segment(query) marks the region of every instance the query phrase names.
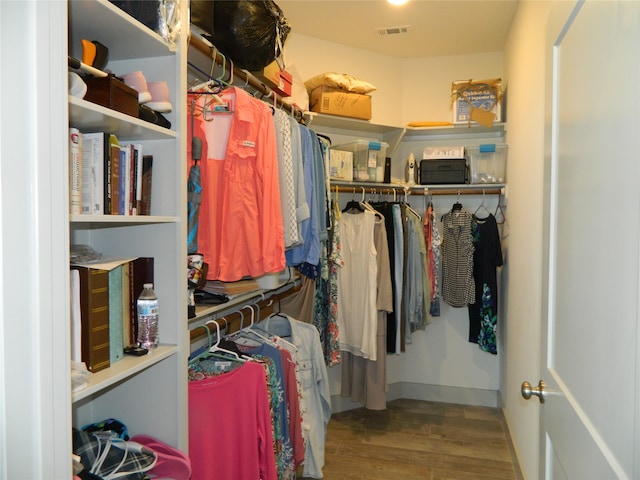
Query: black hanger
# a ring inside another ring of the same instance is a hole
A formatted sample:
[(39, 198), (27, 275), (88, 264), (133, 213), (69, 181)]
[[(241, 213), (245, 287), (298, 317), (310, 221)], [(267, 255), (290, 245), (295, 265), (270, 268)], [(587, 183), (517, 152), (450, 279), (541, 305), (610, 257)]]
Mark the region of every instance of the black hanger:
[(360, 202), (355, 200), (348, 201), (345, 207), (342, 211), (343, 212), (355, 213), (359, 212), (360, 213), (364, 212), (364, 208)]
[(460, 202), (460, 191), (458, 191), (457, 198), (456, 202), (453, 205), (451, 211), (453, 212), (462, 210), (462, 205)]

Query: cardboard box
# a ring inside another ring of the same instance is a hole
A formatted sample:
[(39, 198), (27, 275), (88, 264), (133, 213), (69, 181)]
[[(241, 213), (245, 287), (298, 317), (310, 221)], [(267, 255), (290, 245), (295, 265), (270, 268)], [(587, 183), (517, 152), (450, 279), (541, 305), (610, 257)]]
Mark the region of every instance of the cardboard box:
[(452, 86), (453, 116), (453, 124), (477, 123), (484, 126), (490, 127), (493, 123), (502, 121), (502, 84), (501, 79), (453, 81)]
[(291, 73), (281, 69), (277, 62), (274, 61), (268, 65), (260, 72), (252, 72), (256, 77), (265, 83), (265, 85), (273, 90), (282, 97), (287, 97), (291, 96), (293, 80)]
[(87, 85), (87, 92), (84, 98), (86, 100), (137, 118), (139, 118), (138, 92), (115, 77), (111, 75), (107, 77), (84, 77), (84, 81)]
[(312, 91), (310, 97), (310, 110), (314, 112), (367, 120), (371, 120), (371, 97), (368, 95), (357, 94), (326, 86), (320, 86)]

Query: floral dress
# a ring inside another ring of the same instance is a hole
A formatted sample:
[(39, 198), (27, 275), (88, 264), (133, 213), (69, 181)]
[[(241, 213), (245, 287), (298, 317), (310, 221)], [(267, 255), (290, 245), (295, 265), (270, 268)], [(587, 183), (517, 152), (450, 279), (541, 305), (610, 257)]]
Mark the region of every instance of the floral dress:
[(474, 216), (473, 239), (475, 248), (474, 255), (474, 267), (473, 274), (474, 278), (476, 299), (475, 303), (469, 305), (469, 341), (478, 344), (481, 350), (494, 354), (497, 354), (497, 342), (496, 338), (498, 305), (497, 278), (497, 267), (503, 265), (503, 260), (500, 239), (496, 219), (492, 214), (485, 218), (478, 218)]

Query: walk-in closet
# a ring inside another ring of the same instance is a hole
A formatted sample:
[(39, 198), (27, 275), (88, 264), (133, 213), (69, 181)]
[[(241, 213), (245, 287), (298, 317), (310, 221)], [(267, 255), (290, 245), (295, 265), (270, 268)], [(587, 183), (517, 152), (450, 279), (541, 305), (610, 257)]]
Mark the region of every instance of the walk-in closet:
[[(121, 479), (228, 480), (451, 478), (639, 478), (638, 334), (638, 140), (640, 92), (630, 87), (640, 80), (636, 47), (640, 42), (640, 10), (636, 1), (411, 1), (399, 6), (383, 0), (334, 1), (59, 0), (55, 1), (0, 1), (0, 214), (2, 218), (0, 310), (0, 479)], [(241, 46), (235, 28), (251, 24)], [(475, 97), (487, 94), (488, 105), (472, 104)]]

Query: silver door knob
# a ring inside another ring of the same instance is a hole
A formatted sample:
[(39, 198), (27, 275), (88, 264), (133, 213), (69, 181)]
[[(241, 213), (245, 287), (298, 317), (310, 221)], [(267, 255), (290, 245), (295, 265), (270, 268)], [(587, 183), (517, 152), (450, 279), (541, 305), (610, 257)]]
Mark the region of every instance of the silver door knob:
[(527, 400), (533, 395), (538, 397), (540, 403), (544, 403), (547, 392), (545, 390), (545, 381), (540, 380), (537, 387), (532, 387), (530, 383), (526, 381), (522, 383), (521, 388), (521, 393), (523, 398)]

